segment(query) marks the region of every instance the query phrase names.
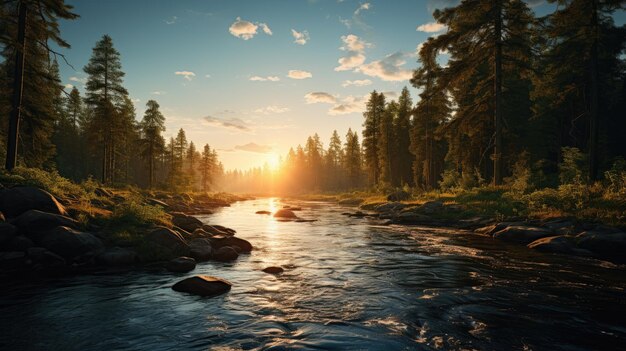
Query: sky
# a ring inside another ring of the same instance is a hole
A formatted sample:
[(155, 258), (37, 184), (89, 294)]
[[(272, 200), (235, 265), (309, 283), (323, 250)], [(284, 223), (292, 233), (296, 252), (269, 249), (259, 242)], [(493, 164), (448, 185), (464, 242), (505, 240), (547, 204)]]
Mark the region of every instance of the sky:
[[(334, 129), (344, 138), (348, 128), (361, 132), (366, 97), (373, 89), (384, 92), (388, 100), (395, 99), (405, 85), (416, 102), (418, 91), (408, 83), (413, 70), (417, 68), (417, 47), (430, 36), (442, 33), (446, 29), (434, 23), (433, 10), (456, 4), (458, 0), (371, 0), (367, 1), (347, 0), (176, 0), (68, 0), (80, 18), (73, 21), (62, 21), (60, 27), (62, 35), (73, 47), (62, 51), (72, 67), (60, 62), (62, 80), (68, 89), (75, 86), (83, 93), (86, 76), (83, 70), (91, 55), (93, 46), (105, 34), (111, 35), (115, 47), (120, 53), (125, 86), (135, 104), (138, 121), (143, 117), (147, 100), (158, 101), (166, 120), (165, 138), (175, 135), (181, 127), (200, 150), (205, 143), (216, 149), (226, 169), (245, 169), (271, 163), (297, 145), (305, 143), (307, 137), (317, 132), (326, 147)], [(529, 0), (538, 14), (550, 7), (541, 0)]]

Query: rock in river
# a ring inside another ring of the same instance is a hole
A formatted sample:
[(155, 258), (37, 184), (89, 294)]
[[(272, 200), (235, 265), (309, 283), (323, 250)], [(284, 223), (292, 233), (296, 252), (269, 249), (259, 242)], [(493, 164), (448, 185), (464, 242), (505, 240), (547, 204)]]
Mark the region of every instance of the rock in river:
[(166, 269), (172, 272), (185, 273), (195, 269), (196, 265), (196, 261), (190, 257), (186, 257), (182, 256), (171, 260), (166, 264)]
[(28, 210), (16, 218), (13, 222), (19, 229), (20, 233), (27, 233), (28, 236), (33, 237), (38, 236), (35, 234), (50, 230), (56, 227), (61, 226), (69, 227), (75, 229), (79, 228), (79, 223), (73, 219), (69, 217), (57, 214), (50, 213), (37, 210)]
[(270, 215), (271, 213), (270, 211), (262, 210), (261, 211), (257, 211), (256, 214)]
[(296, 219), (298, 218), (293, 211), (286, 209), (280, 209), (274, 213), (274, 217), (279, 218), (287, 218)]
[(493, 237), (499, 239), (506, 241), (518, 243), (526, 245), (536, 240), (546, 237), (553, 236), (553, 232), (545, 228), (530, 226), (509, 226), (493, 234)]
[(197, 275), (186, 279), (185, 279), (175, 284), (172, 288), (174, 291), (183, 292), (206, 297), (210, 297), (220, 295), (230, 291), (232, 284), (226, 280), (215, 277), (203, 275)]
[(167, 255), (171, 258), (179, 256), (189, 256), (189, 247), (183, 237), (178, 233), (168, 228), (162, 227), (158, 227), (147, 234), (146, 239), (151, 243), (160, 247), (163, 251), (167, 251)]
[(620, 263), (626, 263), (626, 233), (622, 232), (607, 232), (587, 231), (577, 235), (576, 240), (579, 248), (586, 249), (593, 252), (594, 256)]
[(551, 236), (536, 240), (528, 244), (528, 248), (534, 249), (541, 252), (554, 253), (571, 254), (585, 256), (589, 256), (591, 252), (583, 249), (577, 248), (574, 238), (570, 236)]
[(233, 247), (235, 246), (240, 248), (240, 252), (247, 253), (251, 252), (253, 248), (250, 242), (246, 240), (235, 237), (223, 237), (221, 238), (215, 238), (211, 239), (211, 244), (214, 249), (219, 249), (223, 247)]
[(177, 212), (173, 212), (175, 213), (171, 213), (173, 217), (172, 222), (175, 226), (179, 227), (185, 230), (185, 231), (192, 232), (199, 228), (203, 228), (203, 223), (198, 219), (192, 216), (183, 213)]
[(196, 238), (189, 241), (190, 252), (190, 256), (197, 261), (205, 261), (211, 258), (213, 251), (210, 240), (205, 238)]
[(96, 257), (96, 262), (103, 265), (110, 266), (122, 266), (131, 265), (139, 261), (137, 253), (129, 249), (116, 247), (114, 247), (107, 250)]
[(263, 272), (270, 274), (279, 274), (284, 272), (284, 269), (281, 267), (275, 266), (271, 266), (263, 269)]
[(237, 252), (234, 248), (226, 246), (216, 250), (213, 254), (212, 258), (217, 261), (224, 262), (228, 262), (236, 260), (238, 258), (238, 254)]
[(56, 214), (67, 215), (65, 208), (49, 193), (41, 189), (34, 187), (20, 186), (4, 189), (0, 193), (0, 210), (7, 218), (14, 218), (27, 211), (33, 209)]
[(70, 259), (90, 253), (96, 254), (103, 251), (104, 247), (102, 241), (90, 233), (80, 232), (68, 227), (60, 226), (45, 233), (37, 243), (41, 246), (58, 255), (66, 259)]

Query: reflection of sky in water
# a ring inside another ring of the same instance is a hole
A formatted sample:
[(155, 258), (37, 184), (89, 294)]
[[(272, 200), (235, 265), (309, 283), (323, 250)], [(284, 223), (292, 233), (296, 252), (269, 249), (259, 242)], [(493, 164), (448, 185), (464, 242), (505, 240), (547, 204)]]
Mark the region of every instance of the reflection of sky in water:
[[(256, 250), (232, 263), (203, 262), (190, 274), (176, 274), (151, 270), (115, 275), (84, 276), (50, 281), (47, 287), (0, 282), (0, 345), (9, 349), (49, 349), (52, 344), (58, 349), (124, 350), (214, 349), (218, 350), (261, 349), (377, 349), (384, 350), (432, 348), (453, 349), (541, 349), (543, 345), (557, 345), (565, 349), (595, 349), (615, 345), (626, 337), (625, 304), (619, 303), (626, 287), (624, 266), (607, 266), (597, 261), (554, 255), (546, 255), (486, 238), (443, 229), (388, 227), (366, 220), (345, 217), (340, 214), (353, 209), (322, 203), (291, 203), (272, 198), (233, 204), (201, 219), (206, 222), (224, 225), (237, 229), (239, 236), (252, 242)], [(192, 274), (217, 275), (233, 282), (232, 292), (215, 298), (205, 299), (174, 292), (169, 288), (177, 281)], [(275, 211), (287, 204), (303, 207), (298, 216), (319, 221), (311, 223), (280, 222), (270, 215), (256, 215), (259, 210)], [(265, 274), (262, 269), (273, 264), (286, 268), (282, 275)]]

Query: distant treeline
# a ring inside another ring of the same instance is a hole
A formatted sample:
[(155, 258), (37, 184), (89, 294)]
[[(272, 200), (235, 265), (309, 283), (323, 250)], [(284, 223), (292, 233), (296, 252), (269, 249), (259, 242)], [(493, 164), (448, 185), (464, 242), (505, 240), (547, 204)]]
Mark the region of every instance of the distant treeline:
[[(59, 36), (57, 18), (71, 19), (77, 17), (62, 0), (43, 1), (22, 1), (28, 8), (21, 117), (18, 142), (18, 166), (56, 170), (65, 177), (78, 181), (91, 176), (107, 184), (135, 184), (144, 187), (156, 187), (177, 190), (208, 190), (223, 171), (216, 152), (207, 145), (197, 151), (193, 142), (188, 142), (183, 129), (166, 144), (162, 134), (165, 130), (165, 120), (156, 101), (148, 100), (143, 118), (138, 123), (133, 102), (124, 86), (120, 54), (114, 47), (111, 38), (105, 34), (96, 44), (89, 62), (83, 69), (87, 76), (84, 82), (86, 94), (83, 98), (74, 86), (67, 93), (60, 81), (57, 58), (61, 56), (48, 48), (48, 42), (52, 41), (62, 47), (70, 47)], [(13, 96), (17, 29), (16, 17), (18, 1), (7, 1), (0, 6), (0, 24), (3, 61), (0, 66), (2, 81), (0, 88), (0, 113), (3, 122), (0, 134), (0, 151), (3, 161), (6, 154), (7, 118), (11, 112)]]
[[(343, 147), (336, 131), (326, 150), (317, 135), (310, 137), (303, 148), (299, 146), (285, 158), (280, 176), (268, 168), (227, 173), (234, 189), (283, 189), (307, 191), (348, 190), (363, 187), (396, 187), (407, 186), (427, 190), (439, 187), (441, 183), (459, 182), (469, 187), (488, 183), (499, 185), (523, 176), (536, 187), (556, 186), (559, 182), (559, 167), (567, 156), (577, 155), (582, 183), (600, 179), (607, 170), (626, 156), (626, 98), (625, 26), (615, 27), (612, 16), (616, 10), (624, 8), (624, 1), (574, 0), (548, 2), (557, 4), (555, 12), (538, 19), (522, 0), (463, 0), (458, 6), (434, 12), (435, 20), (448, 28), (445, 33), (428, 39), (419, 50), (420, 67), (414, 73), (411, 84), (420, 91), (420, 100), (414, 106), (405, 87), (397, 101), (388, 101), (382, 93), (372, 91), (365, 111), (361, 148), (356, 134), (350, 131)], [(443, 53), (449, 54), (449, 60), (443, 66), (439, 57)]]

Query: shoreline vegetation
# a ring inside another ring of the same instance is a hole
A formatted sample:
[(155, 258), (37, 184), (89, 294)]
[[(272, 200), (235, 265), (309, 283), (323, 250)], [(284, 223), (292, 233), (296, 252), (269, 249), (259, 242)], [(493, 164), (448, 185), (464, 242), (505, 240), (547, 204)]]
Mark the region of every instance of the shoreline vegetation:
[[(188, 272), (194, 269), (197, 262), (212, 260), (224, 262), (235, 261), (239, 255), (251, 252), (254, 244), (237, 237), (236, 230), (216, 224), (205, 224), (192, 215), (210, 214), (217, 208), (254, 197), (223, 193), (179, 193), (143, 190), (134, 187), (110, 188), (91, 180), (77, 184), (51, 172), (35, 169), (19, 168), (10, 173), (0, 173), (0, 210), (3, 215), (0, 224), (0, 274), (6, 277), (41, 277), (93, 272), (104, 270), (113, 273), (135, 267), (147, 267), (175, 272)], [(351, 217), (381, 220), (386, 224), (460, 228), (545, 252), (591, 257), (625, 264), (626, 240), (626, 203), (623, 198), (611, 195), (613, 190), (599, 185), (592, 187), (586, 185), (561, 187), (525, 193), (504, 187), (486, 187), (414, 194), (400, 189), (385, 195), (374, 192), (355, 192), (336, 194), (313, 194), (282, 197), (286, 199), (333, 202), (342, 205), (358, 207), (356, 211), (342, 213)], [(273, 215), (280, 221), (290, 220), (308, 222), (292, 214), (300, 208), (285, 207)], [(218, 282), (208, 277), (190, 280), (192, 290), (203, 284), (225, 286), (223, 281)], [(281, 267), (267, 267), (269, 273)]]

